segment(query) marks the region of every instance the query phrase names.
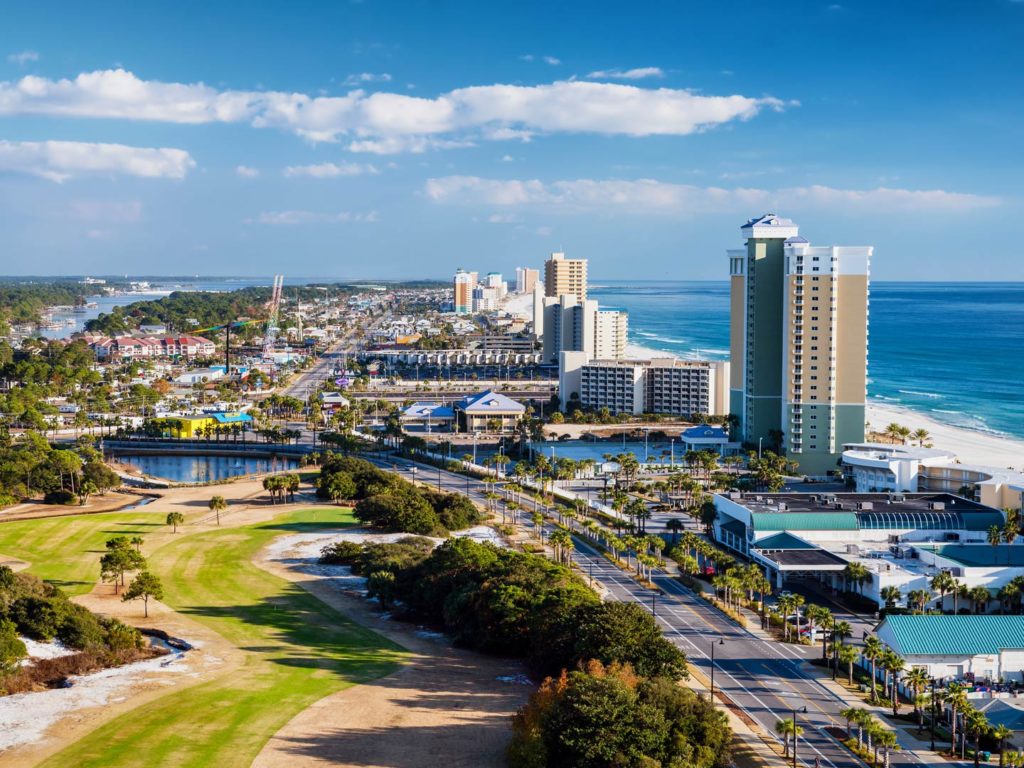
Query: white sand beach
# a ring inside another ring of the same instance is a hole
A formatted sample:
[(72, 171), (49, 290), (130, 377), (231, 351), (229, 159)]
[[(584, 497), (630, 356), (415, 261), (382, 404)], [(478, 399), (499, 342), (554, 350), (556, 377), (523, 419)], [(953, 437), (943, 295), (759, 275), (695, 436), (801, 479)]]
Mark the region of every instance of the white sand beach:
[(871, 430), (881, 432), (889, 424), (894, 422), (915, 430), (921, 428), (926, 429), (930, 434), (928, 441), (933, 447), (953, 451), (963, 463), (984, 465), (1002, 468), (1024, 469), (1024, 440), (948, 425), (906, 408), (882, 404), (869, 400), (867, 411), (867, 421)]

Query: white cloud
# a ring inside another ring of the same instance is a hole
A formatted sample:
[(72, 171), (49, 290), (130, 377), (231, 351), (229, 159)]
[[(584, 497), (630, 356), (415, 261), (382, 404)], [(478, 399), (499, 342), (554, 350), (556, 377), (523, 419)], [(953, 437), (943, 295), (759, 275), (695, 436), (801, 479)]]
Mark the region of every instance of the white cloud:
[(367, 153), (381, 155), (390, 155), (408, 152), (418, 154), (431, 150), (462, 148), (475, 146), (474, 142), (466, 140), (448, 140), (418, 136), (390, 137), (382, 139), (372, 139), (353, 141), (346, 147), (349, 151), (359, 153)]
[(33, 175), (57, 182), (84, 175), (125, 175), (146, 178), (161, 178), (182, 179), (195, 163), (187, 151), (169, 148), (145, 148), (114, 144), (59, 141), (29, 142), (15, 142), (0, 140), (0, 173), (5, 172)]
[(351, 74), (343, 81), (343, 85), (352, 86), (369, 83), (380, 82), (391, 82), (392, 76), (388, 73), (374, 73), (362, 72), (364, 73)]
[(465, 205), (534, 206), (571, 211), (620, 211), (653, 215), (744, 211), (782, 208), (786, 206), (836, 208), (841, 207), (878, 212), (924, 211), (953, 213), (997, 206), (1002, 201), (996, 197), (936, 190), (914, 190), (879, 187), (871, 190), (846, 190), (817, 185), (769, 190), (750, 188), (720, 188), (668, 183), (650, 179), (626, 180), (602, 180), (580, 179), (546, 183), (539, 180), (499, 180), (468, 176), (451, 176), (428, 179), (425, 189), (426, 196), (434, 202)]
[(308, 176), (315, 178), (330, 178), (342, 176), (352, 176), (364, 174), (375, 174), (379, 173), (378, 169), (371, 164), (345, 163), (337, 164), (328, 162), (323, 164), (300, 166), (290, 166), (285, 168), (284, 173), (286, 177)]
[(256, 168), (244, 165), (238, 165), (235, 169), (236, 174), (240, 177), (250, 179), (258, 177), (260, 175), (260, 171)]
[(313, 141), (350, 140), (352, 149), (383, 154), (467, 145), (475, 139), (527, 139), (534, 134), (555, 132), (637, 136), (690, 134), (736, 120), (748, 120), (766, 109), (780, 110), (791, 104), (769, 97), (756, 98), (739, 95), (710, 96), (683, 89), (645, 88), (625, 84), (567, 81), (531, 86), (497, 84), (456, 89), (429, 99), (404, 94), (355, 90), (343, 96), (320, 96), (270, 91), (222, 91), (201, 83), (185, 84), (143, 80), (122, 69), (83, 73), (72, 79), (52, 80), (35, 76), (0, 83), (0, 115), (39, 115), (130, 119), (192, 124), (216, 122), (248, 122), (257, 127), (272, 127), (290, 131)]
[(552, 66), (557, 66), (561, 64), (561, 60), (556, 57), (550, 55), (536, 56), (532, 54), (527, 54), (519, 56), (520, 60), (528, 62), (541, 61)]
[[(293, 225), (315, 223), (346, 223), (350, 222), (363, 223), (371, 223), (379, 221), (379, 215), (376, 211), (362, 212), (341, 211), (336, 213), (327, 213), (303, 210), (286, 210), (282, 211), (275, 211), (261, 212), (255, 221), (261, 224), (276, 225)], [(252, 223), (251, 219), (246, 223)]]
[(520, 218), (514, 214), (510, 213), (496, 213), (491, 215), (487, 219), (488, 223), (501, 224), (519, 223)]
[(608, 79), (637, 80), (647, 78), (662, 78), (666, 75), (660, 67), (643, 67), (624, 70), (620, 69), (602, 70), (595, 71), (588, 74), (586, 78), (593, 79)]
[(8, 62), (16, 64), (19, 66), (24, 66), (29, 63), (36, 62), (39, 60), (39, 55), (36, 51), (28, 50), (12, 53), (7, 56)]
[(142, 203), (136, 200), (128, 201), (113, 201), (81, 200), (70, 203), (70, 209), (72, 216), (80, 220), (96, 222), (113, 222), (126, 223), (139, 221), (142, 216)]

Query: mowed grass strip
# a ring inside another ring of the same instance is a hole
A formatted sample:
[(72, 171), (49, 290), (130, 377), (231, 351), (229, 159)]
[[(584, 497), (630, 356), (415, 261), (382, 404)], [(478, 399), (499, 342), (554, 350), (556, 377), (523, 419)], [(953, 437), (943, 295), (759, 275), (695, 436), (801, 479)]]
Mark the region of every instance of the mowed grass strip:
[[(250, 561), (255, 553), (277, 535), (339, 527), (353, 522), (349, 511), (336, 508), (298, 511), (268, 523), (190, 534), (181, 531), (149, 555), (150, 568), (163, 579), (166, 604), (202, 622), (245, 652), (242, 667), (195, 687), (171, 693), (123, 715), (60, 752), (42, 765), (51, 768), (70, 766), (249, 766), (269, 738), (297, 713), (323, 697), (354, 684), (389, 674), (402, 662), (403, 651), (384, 638), (353, 623), (295, 585), (261, 570)], [(96, 533), (67, 537), (92, 549)], [(63, 518), (64, 525), (89, 525), (85, 519)], [(36, 573), (40, 550), (29, 558)], [(15, 554), (0, 538), (0, 551)], [(315, 744), (296, 748), (315, 750)]]
[(165, 513), (135, 511), (70, 517), (43, 518), (0, 523), (0, 553), (30, 562), (30, 572), (59, 586), (71, 596), (90, 592), (100, 575), (99, 559), (105, 550), (105, 541), (117, 535), (132, 537), (138, 535), (147, 539), (142, 552), (148, 554), (149, 549), (170, 536), (171, 529), (164, 524)]

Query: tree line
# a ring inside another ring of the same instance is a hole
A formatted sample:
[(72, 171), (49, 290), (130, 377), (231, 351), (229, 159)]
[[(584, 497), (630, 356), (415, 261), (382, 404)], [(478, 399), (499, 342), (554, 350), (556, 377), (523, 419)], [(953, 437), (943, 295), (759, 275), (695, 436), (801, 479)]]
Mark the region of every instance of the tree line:
[(462, 494), (444, 493), (417, 486), (392, 473), (380, 469), (368, 461), (354, 457), (338, 455), (328, 452), (323, 460), (317, 486), (318, 496), (336, 501), (355, 501), (354, 516), (369, 526), (383, 530), (400, 531), (424, 535), (447, 535), (448, 531), (466, 528), (481, 521), (483, 517), (472, 502)]
[(533, 671), (548, 678), (517, 716), (508, 757), (513, 768), (633, 765), (690, 766), (710, 768), (727, 764), (730, 732), (723, 714), (676, 682), (687, 676), (686, 657), (664, 637), (652, 616), (636, 604), (601, 601), (571, 569), (534, 554), (519, 552), (463, 538), (450, 538), (434, 549), (430, 541), (411, 537), (394, 544), (355, 545), (342, 542), (324, 550), (324, 562), (348, 564), (367, 578), (371, 594), (400, 616), (441, 627), (460, 646), (525, 659)]

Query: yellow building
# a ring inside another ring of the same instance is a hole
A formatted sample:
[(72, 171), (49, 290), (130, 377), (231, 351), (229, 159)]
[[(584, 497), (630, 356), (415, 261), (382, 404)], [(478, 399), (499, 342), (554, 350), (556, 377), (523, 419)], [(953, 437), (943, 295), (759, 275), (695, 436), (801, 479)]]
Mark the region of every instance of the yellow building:
[(237, 424), (241, 425), (244, 429), (248, 429), (252, 423), (252, 417), (244, 413), (232, 413), (216, 412), (216, 413), (166, 417), (154, 420), (154, 424), (160, 428), (164, 437), (169, 437), (177, 439), (196, 439), (213, 436), (213, 431), (219, 428), (225, 430)]
[(580, 303), (584, 302), (587, 297), (587, 269), (588, 263), (586, 259), (566, 259), (564, 253), (552, 253), (550, 259), (545, 262), (545, 296), (552, 298), (557, 298), (563, 295), (575, 295)]

